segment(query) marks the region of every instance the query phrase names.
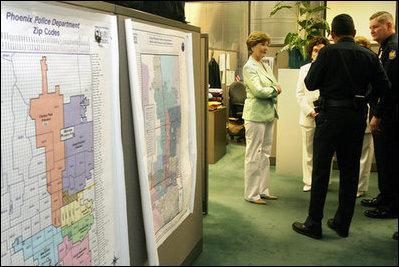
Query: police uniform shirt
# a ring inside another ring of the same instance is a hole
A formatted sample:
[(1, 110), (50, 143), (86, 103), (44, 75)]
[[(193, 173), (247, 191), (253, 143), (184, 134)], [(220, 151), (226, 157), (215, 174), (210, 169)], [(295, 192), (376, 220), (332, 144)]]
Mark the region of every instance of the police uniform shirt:
[(373, 86), (373, 94), (382, 97), (379, 105), (379, 109), (383, 108), (384, 97), (389, 90), (389, 84), (388, 79), (381, 64), (376, 54), (367, 48), (362, 47), (355, 43), (353, 38), (349, 37), (342, 37), (337, 43), (323, 48), (318, 54), (317, 58), (312, 64), (310, 69), (305, 79), (305, 84), (310, 91), (319, 89), (321, 98), (336, 100), (351, 99), (356, 95), (365, 96), (369, 83)]
[(391, 84), (391, 96), (389, 99), (389, 106), (393, 106), (398, 103), (398, 59), (397, 55), (398, 45), (398, 39), (397, 34), (393, 34), (385, 40), (381, 45), (379, 52), (379, 56), (388, 77)]

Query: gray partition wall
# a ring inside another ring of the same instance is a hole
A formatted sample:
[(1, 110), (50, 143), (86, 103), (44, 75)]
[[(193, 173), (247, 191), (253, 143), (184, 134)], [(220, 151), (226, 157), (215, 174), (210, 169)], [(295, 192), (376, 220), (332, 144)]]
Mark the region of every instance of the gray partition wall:
[(207, 175), (206, 140), (206, 124), (207, 100), (201, 76), (201, 61), (201, 39), (200, 28), (136, 10), (100, 1), (62, 1), (64, 3), (107, 13), (117, 15), (118, 19), (120, 95), (122, 138), (124, 160), (127, 203), (128, 229), (131, 265), (148, 265), (140, 192), (137, 161), (136, 156), (131, 98), (129, 81), (124, 19), (129, 18), (152, 25), (160, 26), (169, 29), (173, 29), (192, 33), (194, 72), (196, 125), (197, 133), (197, 168), (195, 192), (194, 212), (187, 217), (184, 221), (163, 243), (158, 249), (159, 261), (160, 265), (190, 265), (202, 251), (203, 225), (202, 221), (203, 211), (203, 182)]
[(208, 71), (208, 64), (209, 42), (209, 38), (208, 34), (201, 34), (201, 78), (202, 94), (204, 95), (203, 112), (203, 116), (201, 116), (201, 123), (204, 127), (204, 131), (201, 131), (204, 136), (201, 140), (203, 142), (202, 146), (204, 153), (203, 158), (204, 156), (205, 161), (200, 163), (204, 172), (203, 187), (202, 195), (203, 209), (203, 214), (208, 214), (208, 187), (209, 189), (208, 182), (208, 165), (207, 161), (208, 155), (207, 153), (208, 149), (207, 133), (208, 121), (208, 91), (209, 93), (208, 86), (209, 82)]

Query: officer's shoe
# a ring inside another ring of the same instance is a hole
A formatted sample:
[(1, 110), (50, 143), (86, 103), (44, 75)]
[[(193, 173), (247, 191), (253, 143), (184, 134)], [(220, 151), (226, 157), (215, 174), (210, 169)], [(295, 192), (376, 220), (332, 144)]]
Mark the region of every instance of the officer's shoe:
[(322, 237), (322, 231), (320, 226), (319, 229), (315, 229), (315, 227), (308, 227), (303, 223), (298, 222), (294, 222), (292, 225), (293, 230), (298, 233), (308, 236), (315, 239), (321, 239)]
[(395, 232), (392, 237), (394, 240), (398, 240), (398, 232)]
[(377, 198), (374, 198), (370, 199), (362, 199), (360, 203), (361, 203), (361, 205), (368, 207), (377, 207), (378, 203), (378, 202)]
[(397, 212), (396, 214), (388, 211), (379, 209), (377, 208), (378, 209), (370, 210), (366, 210), (364, 213), (365, 216), (372, 218), (379, 218), (383, 219), (390, 218), (398, 218)]
[(334, 218), (333, 220), (332, 218), (327, 221), (327, 226), (337, 232), (338, 235), (345, 238), (348, 237), (348, 232), (347, 230), (343, 230), (339, 225), (335, 223)]

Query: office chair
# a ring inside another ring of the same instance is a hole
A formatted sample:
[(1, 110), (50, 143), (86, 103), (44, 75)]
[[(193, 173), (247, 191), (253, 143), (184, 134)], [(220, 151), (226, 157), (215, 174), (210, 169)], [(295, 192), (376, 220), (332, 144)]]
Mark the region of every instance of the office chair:
[(234, 81), (229, 87), (229, 116), (228, 127), (229, 133), (231, 140), (234, 140), (234, 136), (237, 136), (237, 142), (245, 138), (245, 134), (244, 121), (242, 118), (244, 104), (246, 97), (246, 88), (243, 82), (239, 81)]
[(238, 81), (234, 81), (229, 87), (229, 100), (230, 110), (229, 115), (230, 117), (242, 119), (242, 115), (244, 104), (246, 97), (246, 88), (243, 82)]

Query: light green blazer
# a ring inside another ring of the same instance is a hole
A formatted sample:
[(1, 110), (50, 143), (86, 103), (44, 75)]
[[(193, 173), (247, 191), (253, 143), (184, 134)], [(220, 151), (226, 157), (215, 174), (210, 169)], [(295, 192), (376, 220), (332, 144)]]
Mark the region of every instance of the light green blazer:
[(268, 122), (273, 121), (276, 117), (278, 120), (278, 115), (275, 106), (277, 99), (278, 91), (275, 85), (279, 85), (269, 65), (262, 63), (265, 67), (265, 70), (251, 55), (243, 69), (243, 76), (246, 87), (247, 98), (246, 98), (244, 106), (243, 115), (244, 120), (259, 122)]

